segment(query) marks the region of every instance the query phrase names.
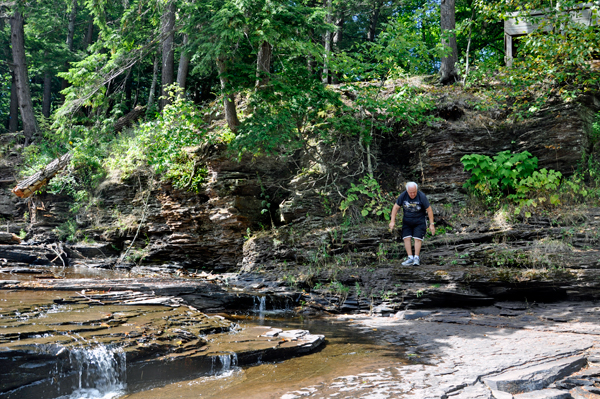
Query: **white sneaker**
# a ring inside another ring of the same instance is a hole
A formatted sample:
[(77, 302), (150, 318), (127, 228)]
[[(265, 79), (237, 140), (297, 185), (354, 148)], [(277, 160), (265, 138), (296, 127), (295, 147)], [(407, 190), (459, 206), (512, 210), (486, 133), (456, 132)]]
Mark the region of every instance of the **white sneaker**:
[(413, 258), (409, 258), (401, 264), (404, 266), (408, 266), (413, 265), (414, 261), (414, 259)]
[(419, 257), (415, 257), (413, 260), (413, 265), (420, 265), (420, 259)]

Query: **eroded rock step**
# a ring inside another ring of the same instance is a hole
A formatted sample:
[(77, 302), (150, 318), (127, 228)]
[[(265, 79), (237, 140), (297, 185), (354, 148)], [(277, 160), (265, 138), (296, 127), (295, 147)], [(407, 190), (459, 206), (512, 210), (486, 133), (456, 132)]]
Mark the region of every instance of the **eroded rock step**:
[(77, 386), (81, 365), (75, 360), (89, 356), (89, 364), (97, 361), (98, 352), (103, 352), (107, 363), (126, 365), (121, 378), (127, 382), (127, 389), (132, 392), (154, 384), (218, 372), (233, 366), (241, 366), (263, 361), (281, 360), (312, 351), (324, 342), (323, 335), (313, 335), (304, 330), (284, 331), (267, 327), (243, 329), (220, 316), (207, 316), (193, 307), (182, 305), (180, 299), (166, 296), (154, 297), (148, 294), (131, 291), (99, 292), (90, 291), (72, 292), (53, 292), (37, 291), (15, 292), (0, 290), (1, 309), (0, 314), (0, 398), (17, 398), (24, 397), (51, 398), (59, 396)]

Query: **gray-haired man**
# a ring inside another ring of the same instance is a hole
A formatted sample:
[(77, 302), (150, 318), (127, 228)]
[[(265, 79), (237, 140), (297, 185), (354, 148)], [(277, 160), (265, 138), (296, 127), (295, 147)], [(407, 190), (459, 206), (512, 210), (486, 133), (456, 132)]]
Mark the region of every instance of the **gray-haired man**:
[[(393, 207), (389, 227), (393, 231), (395, 224), (395, 219), (399, 209), (403, 209), (402, 235), (408, 258), (402, 265), (420, 265), (420, 253), (421, 245), (427, 229), (425, 217), (427, 214), (430, 224), (429, 228), (433, 236), (435, 233), (435, 229), (432, 209), (424, 193), (418, 191), (418, 185), (414, 182), (409, 182), (406, 186), (406, 191), (400, 194)], [(414, 238), (415, 255), (413, 256), (412, 251), (411, 238)]]

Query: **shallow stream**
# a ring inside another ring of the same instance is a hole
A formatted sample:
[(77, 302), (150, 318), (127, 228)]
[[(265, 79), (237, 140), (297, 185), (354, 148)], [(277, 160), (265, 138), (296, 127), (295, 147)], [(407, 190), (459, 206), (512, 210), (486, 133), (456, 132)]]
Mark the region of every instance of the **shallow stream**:
[[(360, 330), (334, 318), (307, 318), (283, 309), (269, 309), (264, 297), (256, 296), (253, 311), (242, 315), (220, 315), (240, 326), (233, 331), (208, 335), (194, 333), (207, 341), (208, 352), (213, 353), (213, 361), (208, 367), (181, 355), (176, 361), (165, 356), (161, 359), (128, 364), (132, 349), (132, 337), (139, 333), (157, 342), (179, 339), (163, 333), (173, 327), (167, 323), (181, 316), (181, 309), (164, 306), (124, 306), (118, 305), (91, 306), (63, 299), (71, 296), (88, 298), (85, 292), (0, 290), (0, 346), (7, 346), (0, 354), (0, 361), (14, 364), (2, 378), (21, 378), (13, 372), (25, 374), (34, 369), (50, 377), (43, 383), (30, 383), (26, 389), (5, 389), (0, 394), (0, 399), (25, 398), (36, 392), (36, 397), (71, 399), (81, 398), (108, 399), (125, 397), (133, 399), (152, 398), (293, 398), (294, 391), (324, 396), (344, 390), (344, 377), (361, 374), (377, 375), (383, 370), (395, 370), (394, 365), (406, 364), (403, 347), (389, 344), (379, 337), (377, 331)], [(249, 366), (238, 367), (235, 352), (231, 345), (255, 345), (254, 340), (263, 325), (288, 330), (309, 330), (311, 334), (323, 334), (327, 341), (312, 353), (277, 362), (259, 362)], [(123, 276), (115, 272), (80, 270), (65, 270), (61, 278), (90, 278), (109, 279)], [(193, 314), (194, 329), (203, 324), (219, 323), (219, 317)], [(39, 360), (21, 359), (23, 345), (32, 345), (39, 351)], [(35, 280), (35, 276), (24, 273), (2, 279)], [(177, 342), (185, 355), (194, 342)], [(132, 379), (141, 369), (143, 378)], [(189, 350), (193, 357), (199, 353)]]
[(343, 389), (344, 382), (337, 377), (369, 373), (378, 374), (385, 369), (392, 370), (396, 364), (406, 364), (402, 347), (392, 345), (378, 338), (376, 331), (368, 330), (360, 331), (346, 323), (327, 318), (314, 319), (297, 316), (280, 317), (268, 315), (262, 318), (258, 316), (232, 317), (243, 329), (256, 325), (267, 325), (282, 328), (307, 329), (316, 334), (324, 334), (327, 340), (326, 345), (313, 353), (280, 362), (259, 364), (248, 367), (234, 367), (215, 376), (204, 376), (187, 381), (168, 383), (163, 386), (124, 396), (129, 399), (188, 398), (231, 398), (258, 399), (293, 397), (293, 391), (315, 394), (319, 397), (326, 397)]

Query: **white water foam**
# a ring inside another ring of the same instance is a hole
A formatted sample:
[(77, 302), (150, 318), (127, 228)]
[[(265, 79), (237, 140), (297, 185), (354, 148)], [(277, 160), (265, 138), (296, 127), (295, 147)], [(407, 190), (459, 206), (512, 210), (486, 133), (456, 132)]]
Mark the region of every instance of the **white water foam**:
[(65, 365), (69, 373), (76, 373), (77, 381), (72, 393), (67, 395), (61, 396), (60, 399), (113, 399), (123, 395), (126, 388), (126, 359), (124, 351), (120, 348), (111, 348), (101, 345), (89, 348), (78, 348), (69, 350), (69, 355)]
[(266, 296), (255, 296), (254, 299), (254, 303), (253, 312), (258, 314), (260, 319), (260, 320), (264, 320), (265, 313), (266, 309)]
[[(213, 356), (212, 361), (211, 373), (214, 374), (227, 372), (233, 370), (237, 366), (238, 360), (236, 353), (228, 353), (228, 354)], [(217, 367), (220, 366), (220, 368)]]

